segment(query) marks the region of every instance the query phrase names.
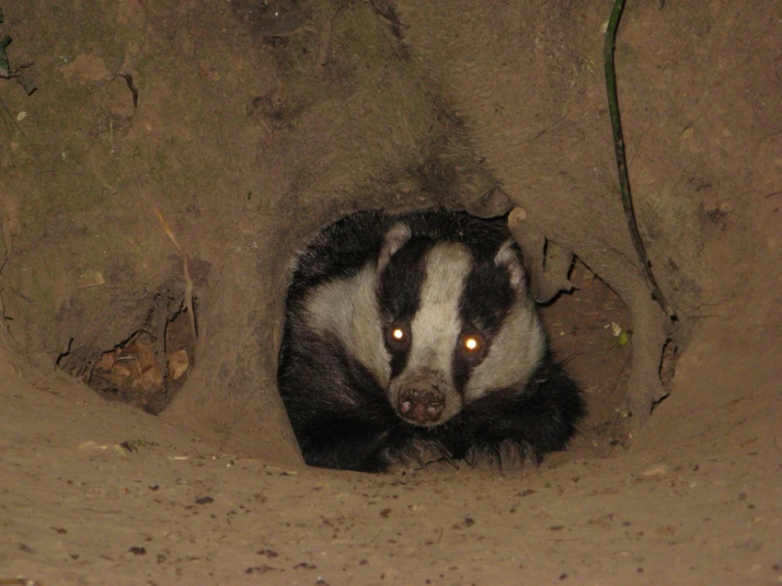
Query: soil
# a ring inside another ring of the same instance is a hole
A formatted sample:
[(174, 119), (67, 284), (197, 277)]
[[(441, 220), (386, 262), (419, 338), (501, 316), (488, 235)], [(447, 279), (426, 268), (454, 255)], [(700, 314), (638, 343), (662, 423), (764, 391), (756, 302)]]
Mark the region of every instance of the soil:
[[(582, 438), (569, 451), (548, 459), (540, 468), (502, 474), (447, 465), (394, 475), (368, 475), (273, 465), (243, 455), (121, 403), (109, 403), (57, 371), (39, 372), (5, 351), (3, 358), (0, 428), (0, 508), (3, 529), (0, 544), (0, 576), (6, 584), (555, 584), (773, 584), (782, 578), (780, 552), (779, 458), (782, 447), (777, 413), (763, 407), (780, 399), (777, 384), (757, 387), (755, 402), (738, 401), (707, 414), (714, 427), (693, 437), (646, 443), (646, 448), (614, 448), (611, 457), (598, 457), (598, 446)], [(713, 347), (694, 348), (699, 356), (680, 373), (694, 386), (699, 381), (715, 394), (738, 382), (714, 380)], [(599, 443), (602, 430), (592, 428), (585, 433)], [(747, 371), (739, 374), (751, 385), (758, 379)]]
[[(619, 202), (600, 60), (609, 4), (448, 1), (234, 0), (205, 9), (194, 1), (144, 0), (110, 3), (22, 0), (3, 7), (0, 34), (14, 38), (0, 53), (8, 58), (8, 76), (0, 69), (0, 310), (0, 584), (769, 584), (782, 582), (782, 387), (782, 246), (780, 222), (782, 80), (780, 2), (767, 2), (748, 11), (736, 3), (628, 3), (619, 29), (617, 71), (636, 212), (657, 281), (678, 315), (672, 323), (651, 297), (638, 266)], [(590, 410), (570, 448), (522, 471), (502, 472), (441, 464), (377, 476), (305, 468), (274, 385), (290, 256), (321, 226), (357, 208), (409, 209), (436, 204), (459, 207), (485, 217), (505, 214), (522, 246), (553, 348), (583, 388)]]

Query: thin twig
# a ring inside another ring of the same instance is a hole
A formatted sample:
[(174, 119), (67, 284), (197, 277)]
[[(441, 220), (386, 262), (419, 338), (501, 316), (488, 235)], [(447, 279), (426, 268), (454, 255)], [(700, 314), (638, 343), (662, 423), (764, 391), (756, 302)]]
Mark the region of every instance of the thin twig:
[(626, 161), (624, 143), (618, 105), (614, 59), (614, 52), (617, 28), (626, 0), (615, 0), (607, 29), (604, 50), (604, 65), (609, 107), (622, 202), (629, 231), (641, 265), (643, 273), (651, 290), (653, 296), (672, 321), (676, 319), (676, 314), (659, 289), (638, 230), (631, 197)]
[(183, 269), (185, 284), (184, 305), (188, 312), (192, 338), (194, 342), (198, 339), (198, 333), (195, 318), (193, 290), (194, 289), (193, 282), (190, 276), (187, 257), (179, 244), (161, 212), (156, 206), (154, 210), (165, 233), (180, 253), (183, 263)]

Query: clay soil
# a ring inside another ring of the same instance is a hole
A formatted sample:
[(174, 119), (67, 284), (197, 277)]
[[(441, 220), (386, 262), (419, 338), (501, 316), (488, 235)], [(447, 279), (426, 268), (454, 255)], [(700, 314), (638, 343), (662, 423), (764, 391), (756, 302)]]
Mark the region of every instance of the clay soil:
[[(679, 314), (675, 325), (659, 312), (639, 274), (618, 201), (599, 62), (602, 30), (611, 5), (538, 7), (525, 3), (422, 2), (234, 1), (205, 9), (197, 1), (6, 2), (0, 35), (10, 34), (8, 77), (0, 75), (0, 188), (2, 227), (0, 366), (0, 585), (119, 584), (483, 585), (506, 584), (782, 584), (782, 292), (780, 223), (782, 74), (779, 2), (758, 3), (757, 14), (718, 0), (705, 9), (680, 3), (629, 3), (618, 51), (638, 215), (662, 287)], [(582, 385), (590, 410), (570, 448), (524, 470), (501, 471), (440, 464), (376, 476), (304, 467), (275, 390), (275, 366), (288, 266), (293, 252), (324, 223), (357, 208), (408, 209), (432, 204), (463, 207), (486, 216), (517, 210), (538, 236), (577, 256), (558, 280), (574, 287), (540, 308), (554, 349)], [(16, 75), (39, 86), (29, 96)]]

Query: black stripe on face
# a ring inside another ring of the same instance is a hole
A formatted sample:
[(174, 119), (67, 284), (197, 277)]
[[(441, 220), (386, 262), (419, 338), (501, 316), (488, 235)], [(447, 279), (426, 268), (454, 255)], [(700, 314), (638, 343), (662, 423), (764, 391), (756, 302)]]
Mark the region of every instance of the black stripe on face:
[[(492, 259), (476, 259), (476, 264), (467, 278), (460, 302), (460, 310), (463, 326), (463, 333), (480, 333), (485, 340), (487, 355), (491, 350), (491, 341), (499, 330), (516, 299), (516, 295), (510, 284), (510, 275), (504, 267), (496, 265)], [(461, 393), (469, 380), (472, 369), (477, 365), (464, 358), (459, 348), (455, 346), (453, 363), (454, 383)]]
[(510, 275), (504, 267), (498, 266), (492, 261), (486, 261), (475, 265), (468, 276), (460, 303), (460, 310), (464, 323), (474, 326), (485, 336), (490, 339), (495, 335), (515, 300), (515, 294), (510, 284)]
[[(426, 276), (425, 263), (425, 256), (432, 243), (427, 239), (414, 237), (393, 255), (379, 278), (378, 300), (385, 329), (392, 328), (394, 324), (404, 324), (409, 332), (409, 325), (419, 308), (421, 291)], [(404, 371), (412, 341), (410, 339), (405, 348), (392, 347), (386, 340), (386, 346), (391, 355), (391, 379)], [(383, 339), (387, 339), (385, 331)]]

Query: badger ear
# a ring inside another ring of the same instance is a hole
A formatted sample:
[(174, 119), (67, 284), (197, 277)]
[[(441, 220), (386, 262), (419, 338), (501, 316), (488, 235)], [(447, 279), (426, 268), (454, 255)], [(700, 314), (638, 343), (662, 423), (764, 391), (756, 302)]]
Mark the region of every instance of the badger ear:
[(389, 262), (392, 256), (410, 239), (412, 234), (409, 226), (401, 222), (393, 225), (386, 235), (378, 259), (378, 273), (382, 272)]
[(509, 273), (511, 288), (519, 295), (526, 293), (526, 275), (520, 257), (520, 250), (517, 243), (512, 239), (507, 239), (500, 248), (495, 257), (494, 261), (497, 266), (504, 267)]

